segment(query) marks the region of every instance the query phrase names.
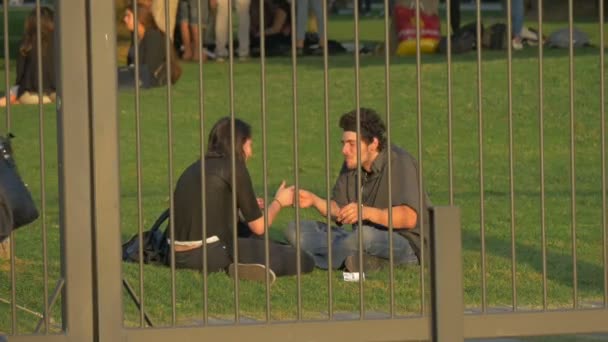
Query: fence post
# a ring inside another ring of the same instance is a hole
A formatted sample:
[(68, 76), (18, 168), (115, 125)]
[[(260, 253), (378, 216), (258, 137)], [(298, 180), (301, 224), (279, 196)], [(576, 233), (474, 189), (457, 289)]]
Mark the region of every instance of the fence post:
[(116, 34), (115, 6), (113, 1), (87, 0), (89, 74), (91, 135), (92, 153), (91, 160), (93, 192), (93, 206), (94, 270), (94, 288), (95, 336), (100, 341), (120, 341), (122, 336), (123, 318), (120, 220), (120, 198), (118, 130), (117, 91)]
[(62, 295), (62, 324), (69, 341), (93, 341), (93, 327), (92, 302), (93, 274), (91, 270), (92, 248), (91, 200), (90, 135), (88, 78), (86, 29), (86, 10), (85, 3), (81, 1), (57, 1), (56, 14), (57, 28), (55, 33), (58, 41), (55, 48), (58, 83), (56, 106), (57, 112), (58, 165), (59, 185), (60, 229), (61, 253), (61, 273), (65, 280)]
[(432, 341), (464, 341), (464, 323), (462, 269), (462, 248), (460, 220), (460, 208), (452, 206), (448, 207), (436, 207), (431, 210), (430, 220), (431, 266), (431, 300), (432, 304), (431, 331)]

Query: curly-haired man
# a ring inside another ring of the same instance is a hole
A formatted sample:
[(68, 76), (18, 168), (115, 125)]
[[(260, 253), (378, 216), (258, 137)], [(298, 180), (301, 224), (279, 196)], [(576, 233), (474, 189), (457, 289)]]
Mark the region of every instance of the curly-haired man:
[[(358, 217), (360, 208), (362, 220), (361, 224), (364, 254), (363, 270), (368, 271), (376, 270), (387, 264), (390, 257), (389, 244), (389, 203), (392, 208), (393, 242), (394, 265), (418, 263), (421, 244), (420, 233), (420, 224), (422, 220), (427, 227), (429, 202), (425, 193), (420, 204), (419, 174), (417, 161), (410, 153), (394, 145), (386, 146), (385, 125), (377, 113), (373, 109), (360, 108), (360, 144), (358, 144), (356, 129), (357, 120), (356, 109), (341, 116), (339, 125), (343, 129), (342, 140), (342, 153), (344, 157), (344, 163), (334, 187), (332, 197), (329, 201), (330, 215), (338, 225), (353, 225), (353, 230), (346, 230), (341, 227), (331, 227), (331, 244), (332, 258), (330, 266), (328, 258), (327, 223), (304, 220), (299, 226), (300, 247), (314, 257), (316, 266), (324, 269), (345, 267), (347, 271), (356, 272), (361, 270), (359, 263)], [(299, 189), (299, 207), (304, 208), (315, 207), (322, 216), (327, 216), (328, 204), (326, 200), (307, 190)], [(297, 227), (292, 222), (285, 231), (285, 236), (291, 244), (296, 245)], [(361, 185), (357, 186), (358, 146), (360, 151)], [(391, 185), (388, 181), (389, 175), (388, 161), (390, 157), (391, 164)], [(361, 190), (361, 207), (358, 203), (358, 190)], [(389, 202), (389, 186), (391, 190), (391, 201)]]

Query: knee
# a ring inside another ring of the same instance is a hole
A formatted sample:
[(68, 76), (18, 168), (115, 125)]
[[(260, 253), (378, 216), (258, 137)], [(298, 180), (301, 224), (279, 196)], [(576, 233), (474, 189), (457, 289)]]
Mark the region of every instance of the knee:
[(301, 273), (309, 273), (313, 271), (315, 266), (315, 262), (313, 257), (309, 254), (306, 252), (302, 250), (301, 253)]
[(290, 222), (287, 227), (283, 232), (286, 239), (290, 244), (295, 245), (296, 243), (296, 230), (297, 228), (295, 222)]

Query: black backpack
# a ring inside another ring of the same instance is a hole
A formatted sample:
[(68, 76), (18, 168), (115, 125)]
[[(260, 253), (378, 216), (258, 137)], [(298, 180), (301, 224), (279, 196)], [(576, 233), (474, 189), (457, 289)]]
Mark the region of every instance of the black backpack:
[(483, 39), (483, 46), (490, 49), (497, 50), (503, 50), (507, 48), (510, 43), (510, 35), (507, 29), (507, 25), (502, 23), (498, 23), (491, 26), (484, 32)]
[[(169, 218), (170, 214), (169, 209), (166, 209), (158, 218), (149, 230), (144, 232), (142, 236), (143, 242), (143, 263), (148, 264), (164, 264), (168, 253), (169, 247), (165, 234), (158, 228)], [(137, 233), (122, 245), (122, 260), (128, 262), (133, 262), (138, 263), (140, 260), (139, 249), (140, 251), (139, 239), (139, 235)]]
[(37, 208), (28, 189), (22, 180), (18, 172), (10, 141), (14, 137), (11, 133), (5, 137), (0, 135), (0, 242), (10, 235), (11, 231), (26, 225), (37, 219), (39, 215)]
[[(476, 49), (477, 45), (477, 25), (474, 21), (474, 23), (470, 23), (464, 26), (457, 31), (450, 37), (451, 41), (451, 51), (456, 54), (469, 52)], [(442, 54), (447, 54), (447, 37), (442, 37), (439, 43), (438, 52)], [(482, 36), (483, 34), (483, 25), (482, 27)]]

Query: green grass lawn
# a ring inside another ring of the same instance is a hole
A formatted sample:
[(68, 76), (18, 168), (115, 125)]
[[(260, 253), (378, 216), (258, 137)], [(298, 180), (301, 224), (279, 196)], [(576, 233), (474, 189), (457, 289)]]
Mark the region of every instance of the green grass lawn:
[[(487, 307), (512, 306), (511, 219), (515, 228), (517, 306), (522, 309), (538, 309), (543, 307), (539, 125), (539, 87), (537, 50), (530, 48), (513, 54), (513, 133), (515, 218), (510, 215), (507, 74), (506, 52), (484, 52), (482, 105), (484, 202), (480, 200), (479, 143), (476, 53), (453, 56), (453, 131), (454, 183), (449, 189), (447, 69), (444, 56), (424, 56), (422, 63), (422, 152), (421, 159), (426, 189), (435, 205), (448, 205), (451, 191), (462, 213), (465, 306), (471, 310), (482, 306), (481, 244), (480, 229), (485, 229)], [(269, 59), (266, 67), (268, 179), (270, 196), (283, 179), (292, 184), (298, 176), (300, 186), (324, 195), (328, 175), (332, 186), (341, 163), (339, 115), (356, 107), (354, 60), (353, 56), (331, 56), (329, 72), (330, 158), (329, 176), (325, 166), (323, 61), (319, 58), (301, 58), (297, 65), (298, 171), (294, 170), (294, 143), (291, 60), (285, 58)], [(581, 306), (604, 300), (604, 271), (603, 256), (600, 83), (599, 48), (576, 50), (574, 91), (576, 216), (577, 300)], [(567, 50), (546, 50), (544, 62), (545, 206), (547, 241), (547, 296), (549, 308), (571, 308), (573, 300), (573, 282), (570, 167), (570, 106)], [(39, 123), (45, 131), (46, 221), (50, 278), (47, 285), (52, 290), (60, 273), (59, 246), (56, 117), (53, 106), (45, 106), (41, 123), (36, 106), (12, 107), (12, 131), (18, 137), (14, 142), (21, 172), (37, 201), (41, 202)], [(148, 227), (167, 204), (172, 185), (168, 180), (166, 89), (143, 90), (141, 100), (143, 209), (144, 227)], [(200, 155), (198, 65), (183, 63), (184, 73), (172, 92), (174, 182), (184, 168)], [(392, 141), (418, 155), (416, 65), (414, 57), (391, 60), (390, 93)], [(119, 93), (121, 202), (121, 232), (124, 241), (137, 231), (138, 223), (134, 93)], [(235, 112), (253, 125), (255, 153), (249, 167), (257, 192), (262, 196), (264, 173), (262, 168), (260, 64), (258, 60), (235, 64)], [(17, 303), (34, 310), (42, 311), (42, 229), (40, 221), (15, 233), (16, 253)], [(205, 135), (217, 118), (229, 114), (228, 64), (205, 64), (203, 94)], [(171, 280), (168, 268), (144, 266), (145, 308), (158, 326), (171, 324)], [(378, 55), (361, 57), (360, 82), (360, 104), (386, 113), (384, 58)], [(189, 324), (202, 319), (202, 276), (198, 272), (178, 271), (176, 282), (178, 324)], [(327, 318), (328, 272), (318, 270), (301, 278), (302, 316), (306, 320)], [(398, 268), (395, 274), (395, 312), (400, 315), (417, 314), (421, 308), (420, 267)], [(211, 317), (233, 319), (233, 282), (221, 273), (208, 276), (208, 310)], [(297, 318), (297, 278), (280, 278), (271, 290), (271, 320), (292, 320)], [(365, 310), (375, 312), (390, 312), (389, 271), (369, 274), (364, 286)], [(334, 272), (330, 279), (333, 287), (333, 309), (336, 313), (359, 312), (359, 284), (342, 282), (340, 272)], [(242, 282), (240, 286), (240, 315), (247, 317), (265, 319), (265, 285)], [(299, 213), (301, 219), (319, 218), (313, 210), (284, 210), (272, 226), (271, 237), (282, 240), (281, 229)], [(337, 40), (352, 40), (352, 22), (339, 18), (330, 23), (330, 35)], [(381, 40), (384, 24), (378, 19), (362, 20), (362, 40)], [(0, 260), (0, 298), (10, 298), (10, 264)], [(10, 306), (0, 301), (0, 331), (11, 331)], [(19, 332), (31, 331), (37, 322), (34, 316), (18, 311)], [(138, 325), (139, 315), (129, 299), (125, 296), (125, 325)], [(123, 267), (125, 277), (138, 289), (139, 266), (130, 264)], [(598, 23), (580, 22), (576, 25), (591, 34), (595, 43), (598, 36)], [(544, 30), (564, 27), (566, 23), (549, 23)], [(59, 305), (54, 306), (53, 319), (60, 321)], [(479, 221), (483, 207), (484, 222)]]

